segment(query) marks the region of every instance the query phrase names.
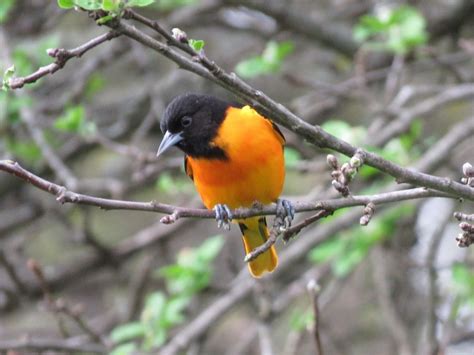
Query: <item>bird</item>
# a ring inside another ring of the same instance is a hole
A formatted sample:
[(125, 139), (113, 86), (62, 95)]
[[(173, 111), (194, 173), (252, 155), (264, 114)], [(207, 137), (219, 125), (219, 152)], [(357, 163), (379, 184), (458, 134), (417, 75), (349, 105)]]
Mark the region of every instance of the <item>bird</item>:
[[(164, 135), (156, 156), (160, 156), (173, 146), (184, 152), (184, 166), (186, 174), (191, 178), (206, 208), (215, 211), (218, 226), (229, 226), (232, 219), (232, 209), (277, 203), (277, 213), (283, 214), (282, 218), (290, 223), (294, 216), (294, 209), (290, 202), (279, 198), (283, 188), (285, 177), (285, 169), (284, 152), (285, 138), (278, 126), (248, 105), (243, 106), (234, 104), (211, 95), (188, 93), (176, 97), (168, 104), (160, 121), (160, 128)], [(265, 217), (257, 216), (237, 220), (241, 233), (246, 254), (263, 244), (270, 237)], [(258, 278), (274, 270), (278, 264), (278, 257), (274, 245), (247, 264), (252, 277)]]

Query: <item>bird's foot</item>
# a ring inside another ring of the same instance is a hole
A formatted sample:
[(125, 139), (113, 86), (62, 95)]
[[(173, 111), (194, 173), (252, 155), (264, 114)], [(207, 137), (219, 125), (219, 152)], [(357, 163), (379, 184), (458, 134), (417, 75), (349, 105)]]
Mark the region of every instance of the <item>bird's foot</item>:
[(278, 199), (277, 201), (277, 205), (276, 216), (275, 218), (280, 227), (285, 229), (290, 227), (293, 220), (295, 216), (295, 209), (292, 203), (288, 200), (282, 199)]
[(227, 205), (223, 204), (216, 204), (213, 209), (215, 212), (215, 216), (218, 226), (218, 228), (223, 228), (226, 230), (230, 230), (230, 221), (231, 223), (233, 217), (231, 211)]

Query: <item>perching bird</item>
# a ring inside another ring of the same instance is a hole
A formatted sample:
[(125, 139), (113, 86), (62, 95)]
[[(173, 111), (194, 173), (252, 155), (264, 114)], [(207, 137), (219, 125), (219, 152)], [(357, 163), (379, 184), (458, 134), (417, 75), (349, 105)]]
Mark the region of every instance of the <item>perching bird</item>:
[[(288, 201), (278, 199), (283, 187), (285, 174), (283, 147), (285, 139), (278, 127), (249, 106), (240, 108), (212, 96), (196, 94), (185, 94), (174, 99), (165, 110), (160, 126), (164, 136), (158, 150), (158, 156), (174, 145), (185, 153), (185, 172), (193, 180), (205, 206), (216, 211), (216, 217), (221, 225), (232, 219), (230, 209), (242, 207), (250, 207), (256, 202), (262, 204), (277, 202), (291, 222), (294, 212)], [(253, 217), (238, 221), (246, 253), (248, 253), (265, 242), (270, 235), (264, 217)], [(279, 262), (274, 245), (247, 265), (254, 278), (274, 270)]]

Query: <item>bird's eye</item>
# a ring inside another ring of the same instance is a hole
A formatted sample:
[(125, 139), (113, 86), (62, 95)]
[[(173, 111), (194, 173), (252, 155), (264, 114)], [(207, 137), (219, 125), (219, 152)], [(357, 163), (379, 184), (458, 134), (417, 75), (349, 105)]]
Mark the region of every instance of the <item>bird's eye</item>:
[(182, 116), (181, 123), (184, 128), (185, 128), (191, 125), (192, 121), (192, 117), (188, 116), (184, 116), (183, 118)]

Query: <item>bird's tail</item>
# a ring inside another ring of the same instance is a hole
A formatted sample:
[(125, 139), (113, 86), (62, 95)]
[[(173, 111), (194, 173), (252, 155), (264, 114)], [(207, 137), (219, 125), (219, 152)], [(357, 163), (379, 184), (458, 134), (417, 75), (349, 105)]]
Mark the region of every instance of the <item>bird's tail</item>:
[[(239, 226), (242, 233), (243, 242), (246, 254), (264, 243), (269, 238), (269, 231), (266, 222), (265, 217), (255, 217), (239, 221)], [(248, 263), (249, 270), (252, 275), (257, 278), (261, 277), (264, 273), (273, 271), (278, 264), (278, 258), (275, 247), (273, 245), (272, 247)]]

